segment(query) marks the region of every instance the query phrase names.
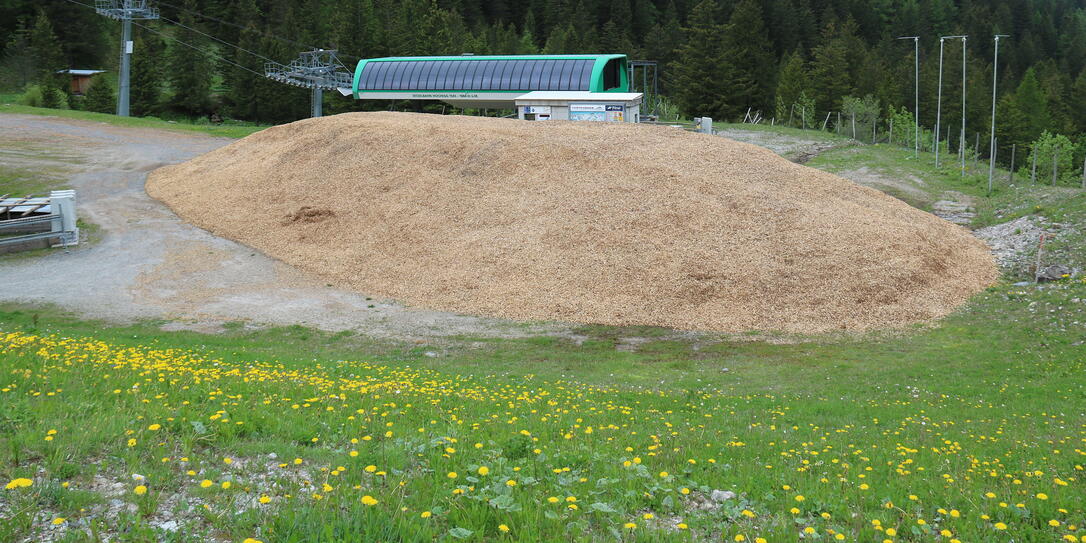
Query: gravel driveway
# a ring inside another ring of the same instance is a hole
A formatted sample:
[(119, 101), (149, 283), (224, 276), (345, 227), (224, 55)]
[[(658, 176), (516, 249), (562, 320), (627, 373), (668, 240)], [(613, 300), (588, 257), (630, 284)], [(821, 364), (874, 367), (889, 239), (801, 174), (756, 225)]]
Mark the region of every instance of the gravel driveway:
[(143, 188), (147, 172), (160, 166), (181, 162), (229, 143), (233, 140), (172, 131), (118, 127), (106, 124), (47, 117), (0, 114), (0, 165), (61, 169), (72, 173), (69, 183), (77, 192), (77, 207), (80, 217), (101, 227), (101, 240), (66, 251), (57, 249), (35, 258), (0, 257), (0, 301), (55, 305), (87, 317), (126, 322), (138, 319), (167, 319), (166, 329), (220, 330), (224, 322), (245, 321), (255, 326), (300, 324), (333, 331), (354, 330), (371, 336), (401, 339), (420, 339), (456, 335), (512, 337), (565, 330), (555, 325), (527, 325), (499, 320), (409, 308), (388, 300), (370, 300), (365, 296), (326, 286), (246, 246), (214, 236), (182, 221), (165, 206), (149, 197)]

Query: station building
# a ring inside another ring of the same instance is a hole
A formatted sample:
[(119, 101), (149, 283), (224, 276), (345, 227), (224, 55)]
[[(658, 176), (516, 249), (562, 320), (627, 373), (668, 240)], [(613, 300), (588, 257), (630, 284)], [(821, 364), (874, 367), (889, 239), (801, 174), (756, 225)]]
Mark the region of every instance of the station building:
[(564, 120), (639, 122), (642, 93), (630, 93), (626, 55), (554, 55), (486, 56), (463, 55), (426, 57), (391, 57), (360, 60), (355, 71), (352, 92), (355, 99), (392, 100), (439, 100), (461, 108), (501, 108), (516, 109), (518, 118), (531, 121)]

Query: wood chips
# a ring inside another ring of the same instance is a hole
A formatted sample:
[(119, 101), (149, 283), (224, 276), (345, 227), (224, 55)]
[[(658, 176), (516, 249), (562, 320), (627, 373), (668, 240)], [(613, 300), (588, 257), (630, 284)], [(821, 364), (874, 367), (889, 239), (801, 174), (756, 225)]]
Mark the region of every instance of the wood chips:
[(672, 128), (630, 124), (551, 122), (403, 113), (350, 113), (273, 127), (188, 162), (155, 170), (146, 184), (149, 193), (198, 226), (253, 247), (337, 285), (427, 308), (524, 320), (546, 320), (723, 331), (772, 330), (803, 333), (893, 327), (944, 316), (998, 277), (987, 247), (965, 230), (884, 194), (821, 171), (791, 163), (760, 147)]

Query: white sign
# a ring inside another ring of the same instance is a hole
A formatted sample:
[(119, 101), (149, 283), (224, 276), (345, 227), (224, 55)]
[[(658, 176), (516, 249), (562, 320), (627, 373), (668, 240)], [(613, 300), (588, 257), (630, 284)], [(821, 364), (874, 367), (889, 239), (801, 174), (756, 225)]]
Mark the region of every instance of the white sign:
[(606, 106), (602, 104), (570, 104), (570, 112), (606, 112)]
[(551, 115), (551, 106), (524, 106), (524, 114), (538, 114)]
[(132, 54), (133, 52), (133, 41), (127, 41), (125, 45), (127, 55), (128, 54)]

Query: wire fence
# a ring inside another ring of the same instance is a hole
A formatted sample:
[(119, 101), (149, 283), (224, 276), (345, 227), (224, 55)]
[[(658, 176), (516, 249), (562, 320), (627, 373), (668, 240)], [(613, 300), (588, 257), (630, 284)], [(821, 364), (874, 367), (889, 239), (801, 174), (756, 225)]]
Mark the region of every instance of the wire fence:
[(918, 158), (931, 161), (942, 169), (958, 170), (962, 176), (989, 176), (990, 172), (1000, 171), (998, 175), (992, 175), (993, 182), (1012, 184), (1016, 182), (1081, 188), (1086, 191), (1086, 140), (1076, 145), (1064, 136), (1045, 133), (1037, 140), (1021, 147), (1016, 144), (1006, 151), (1010, 156), (1003, 159), (1010, 167), (998, 167), (999, 153), (1004, 152), (996, 141), (996, 155), (982, 160), (982, 144), (987, 147), (989, 134), (974, 131), (963, 134), (959, 125), (942, 127), (938, 136), (933, 130), (917, 125), (911, 113), (903, 108), (881, 118), (876, 108), (864, 107), (854, 108), (850, 111), (829, 111), (824, 114), (814, 115), (803, 106), (798, 105), (789, 109), (788, 118), (764, 117), (757, 111), (748, 111), (738, 123), (768, 126), (783, 126), (806, 131), (829, 133), (869, 145), (884, 144), (915, 150)]

